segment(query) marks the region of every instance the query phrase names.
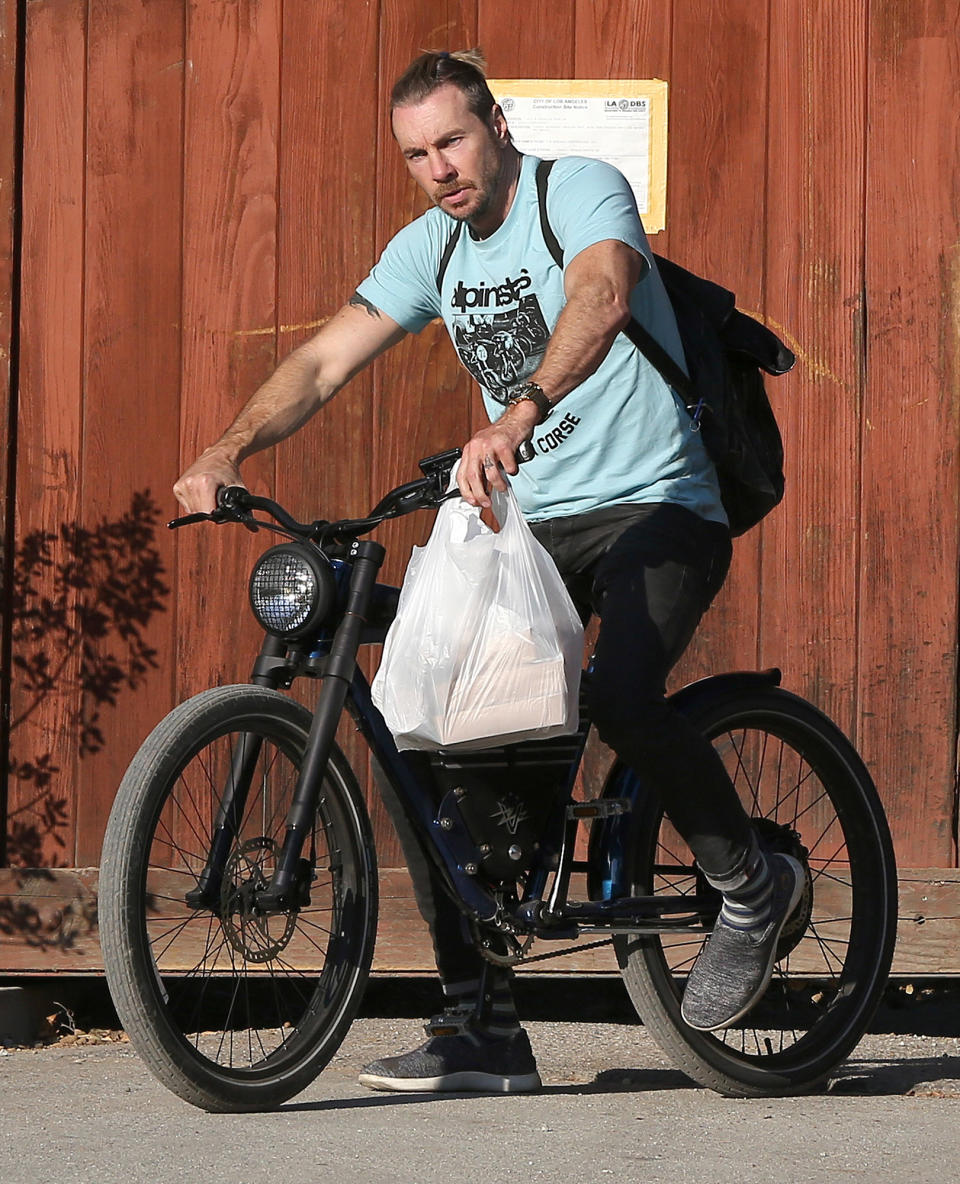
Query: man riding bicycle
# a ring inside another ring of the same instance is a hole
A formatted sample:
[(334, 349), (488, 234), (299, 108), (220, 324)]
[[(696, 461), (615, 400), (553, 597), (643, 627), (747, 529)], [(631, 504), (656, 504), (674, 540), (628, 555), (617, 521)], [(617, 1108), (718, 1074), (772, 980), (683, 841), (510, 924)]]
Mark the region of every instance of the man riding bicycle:
[[(714, 468), (681, 402), (621, 330), (633, 315), (682, 366), (680, 338), (629, 187), (617, 170), (599, 161), (564, 157), (553, 166), (547, 198), (547, 217), (564, 251), (564, 267), (557, 266), (543, 238), (533, 158), (519, 152), (487, 84), (479, 53), (427, 53), (419, 55), (395, 84), (391, 98), (392, 130), (411, 174), (435, 206), (396, 234), (347, 305), (279, 366), (225, 433), (181, 476), (174, 491), (187, 512), (210, 511), (219, 486), (240, 484), (239, 463), (296, 431), (355, 374), (404, 337), (441, 316), (454, 342), (471, 340), (461, 359), (479, 383), (490, 421), (465, 444), (458, 474), (460, 493), (470, 505), (489, 507), (491, 488), (505, 489), (505, 472), (536, 535), (552, 554), (582, 614), (596, 613), (600, 622), (588, 695), (591, 718), (602, 740), (656, 786), (669, 819), (693, 851), (703, 875), (724, 897), (719, 919), (686, 985), (681, 1014), (689, 1025), (706, 1032), (730, 1026), (757, 1002), (770, 979), (779, 935), (802, 893), (803, 870), (789, 855), (764, 853), (714, 748), (665, 700), (666, 679), (726, 576), (732, 548)], [(395, 803), (388, 801), (408, 859), (420, 908), (431, 930), (448, 1012), (428, 1024), (428, 1040), (418, 1049), (368, 1065), (359, 1080), (375, 1089), (520, 1090), (539, 1086), (536, 1062), (513, 1005), (509, 972), (485, 969), (464, 919), (445, 893)], [(514, 364), (497, 374), (495, 345), (506, 333), (514, 343), (534, 342), (519, 383)], [(515, 454), (529, 440), (535, 457), (518, 471)], [(562, 418), (565, 433), (548, 432)]]

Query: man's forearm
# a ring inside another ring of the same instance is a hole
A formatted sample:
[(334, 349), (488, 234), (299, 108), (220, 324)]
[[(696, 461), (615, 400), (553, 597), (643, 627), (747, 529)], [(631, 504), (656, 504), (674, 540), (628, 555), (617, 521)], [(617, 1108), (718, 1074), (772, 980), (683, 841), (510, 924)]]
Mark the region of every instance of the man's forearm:
[(591, 376), (605, 359), (618, 333), (629, 319), (629, 309), (611, 297), (599, 297), (590, 293), (567, 303), (561, 312), (541, 363), (530, 379), (540, 385), (551, 402), (557, 402)]
[(209, 512), (215, 504), (216, 491), (222, 486), (241, 483), (239, 465), (245, 458), (271, 446), (291, 435), (359, 371), (406, 334), (404, 330), (386, 315), (371, 316), (351, 303), (343, 307), (309, 340), (287, 357), (267, 381), (258, 389), (225, 433), (185, 470), (173, 488), (179, 502), (189, 512)]
[(247, 457), (273, 445), (294, 433), (339, 389), (339, 385), (321, 378), (318, 362), (308, 348), (301, 347), (286, 358), (274, 373), (255, 393), (225, 433), (212, 447), (237, 465)]
[(531, 378), (540, 385), (549, 399), (555, 403), (590, 377), (605, 359), (617, 335), (630, 319), (630, 295), (643, 272), (644, 260), (638, 252), (616, 240), (605, 240), (582, 251), (571, 260), (564, 275), (566, 303), (560, 314), (541, 363)]

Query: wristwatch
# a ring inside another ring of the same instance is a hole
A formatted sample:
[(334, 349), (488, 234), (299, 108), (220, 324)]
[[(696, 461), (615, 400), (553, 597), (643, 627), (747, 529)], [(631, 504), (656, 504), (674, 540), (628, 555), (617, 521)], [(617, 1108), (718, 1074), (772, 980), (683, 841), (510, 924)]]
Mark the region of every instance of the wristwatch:
[(538, 424), (543, 423), (552, 411), (552, 404), (538, 383), (527, 381), (513, 388), (507, 398), (507, 404), (509, 408), (523, 401), (532, 401), (540, 412)]

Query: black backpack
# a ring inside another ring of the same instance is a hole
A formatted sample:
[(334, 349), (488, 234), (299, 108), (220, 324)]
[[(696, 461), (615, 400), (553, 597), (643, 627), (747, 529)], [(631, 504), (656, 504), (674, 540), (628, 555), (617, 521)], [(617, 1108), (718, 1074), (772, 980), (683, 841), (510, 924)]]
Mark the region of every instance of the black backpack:
[[(733, 536), (745, 533), (779, 503), (784, 493), (783, 448), (780, 433), (765, 390), (761, 370), (774, 376), (786, 373), (795, 365), (795, 356), (777, 336), (758, 321), (736, 309), (735, 294), (658, 255), (653, 256), (674, 310), (690, 377), (633, 317), (623, 331), (682, 400), (691, 418), (691, 430), (701, 430), (704, 444), (717, 469), (723, 503)], [(563, 268), (563, 251), (548, 221), (546, 206), (547, 180), (554, 161), (541, 161), (535, 170), (543, 238), (556, 263)]]

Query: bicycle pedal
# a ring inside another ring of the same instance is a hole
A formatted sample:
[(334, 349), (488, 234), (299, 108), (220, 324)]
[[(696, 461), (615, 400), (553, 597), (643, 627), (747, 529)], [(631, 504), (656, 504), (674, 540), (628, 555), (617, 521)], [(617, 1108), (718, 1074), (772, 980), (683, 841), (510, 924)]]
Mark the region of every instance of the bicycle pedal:
[(630, 812), (632, 807), (631, 799), (621, 798), (603, 798), (586, 801), (569, 803), (567, 807), (567, 817), (571, 819), (590, 819), (605, 818), (622, 815)]
[(431, 1037), (439, 1036), (443, 1037), (461, 1035), (465, 1035), (469, 1030), (476, 1010), (472, 1007), (451, 1009), (446, 1012), (434, 1016), (424, 1024), (424, 1029), (427, 1035)]

